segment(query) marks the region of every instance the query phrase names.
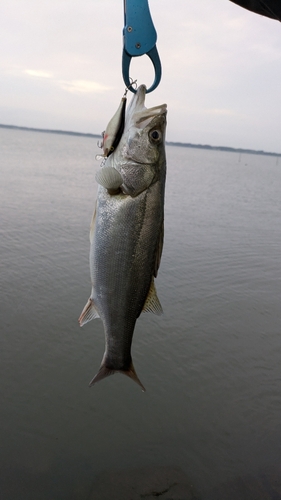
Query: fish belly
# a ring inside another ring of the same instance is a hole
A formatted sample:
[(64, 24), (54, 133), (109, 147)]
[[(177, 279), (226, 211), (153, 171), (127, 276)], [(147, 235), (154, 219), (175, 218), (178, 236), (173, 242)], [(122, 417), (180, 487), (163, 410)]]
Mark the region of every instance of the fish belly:
[(131, 362), (131, 344), (135, 323), (143, 308), (151, 283), (159, 234), (163, 220), (163, 207), (160, 183), (157, 183), (135, 198), (121, 194), (111, 197), (104, 188), (99, 188), (96, 217), (96, 222), (90, 254), (90, 263), (93, 288), (91, 297), (104, 324), (106, 343), (105, 355), (111, 368), (117, 370), (126, 370)]

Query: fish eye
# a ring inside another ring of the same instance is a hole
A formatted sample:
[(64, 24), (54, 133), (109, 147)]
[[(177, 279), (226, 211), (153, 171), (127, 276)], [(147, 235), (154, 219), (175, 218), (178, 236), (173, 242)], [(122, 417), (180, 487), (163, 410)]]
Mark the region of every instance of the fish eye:
[(157, 130), (151, 130), (149, 134), (151, 139), (152, 139), (153, 142), (159, 142), (161, 139), (161, 133)]

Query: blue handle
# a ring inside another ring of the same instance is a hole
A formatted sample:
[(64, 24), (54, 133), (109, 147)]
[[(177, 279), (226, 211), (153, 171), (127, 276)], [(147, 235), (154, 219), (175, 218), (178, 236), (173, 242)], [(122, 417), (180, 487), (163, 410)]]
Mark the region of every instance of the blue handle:
[(124, 28), (123, 32), (124, 38), (124, 47), (127, 53), (132, 56), (140, 56), (147, 53), (155, 46), (157, 38), (157, 34), (152, 21), (148, 4), (148, 0), (124, 0)]
[(122, 62), (122, 68), (123, 78), (127, 88), (134, 93), (137, 91), (132, 87), (129, 75), (129, 70), (131, 58), (140, 56), (147, 54), (153, 64), (155, 72), (155, 78), (152, 85), (146, 92), (148, 93), (154, 90), (160, 82), (162, 73), (160, 60), (156, 46), (157, 34), (151, 18), (148, 2), (148, 0), (124, 0), (124, 23), (123, 36), (124, 44)]

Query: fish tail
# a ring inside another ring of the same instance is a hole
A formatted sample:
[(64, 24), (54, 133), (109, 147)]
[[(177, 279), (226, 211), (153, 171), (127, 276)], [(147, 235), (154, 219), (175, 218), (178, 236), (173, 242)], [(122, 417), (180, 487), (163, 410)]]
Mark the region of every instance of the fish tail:
[(105, 363), (103, 361), (98, 372), (94, 377), (89, 384), (90, 387), (101, 380), (115, 373), (121, 373), (129, 377), (137, 383), (141, 388), (144, 393), (145, 389), (143, 385), (139, 379), (137, 375), (132, 362), (131, 362), (130, 366), (128, 370), (116, 370), (111, 368), (107, 368)]

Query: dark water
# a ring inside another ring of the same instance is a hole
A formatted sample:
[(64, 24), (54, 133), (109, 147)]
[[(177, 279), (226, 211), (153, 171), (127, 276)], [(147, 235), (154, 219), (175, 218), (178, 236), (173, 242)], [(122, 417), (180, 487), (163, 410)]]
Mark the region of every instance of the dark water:
[(98, 164), (93, 158), (98, 151), (94, 139), (0, 129), (0, 199), (1, 213), (0, 236), (0, 270), (1, 348), (0, 352), (1, 396), (1, 498), (12, 500), (76, 500), (87, 499), (96, 475), (110, 470), (149, 466), (180, 466), (203, 496), (219, 483), (281, 465), (281, 164), (271, 157), (188, 149), (167, 147), (168, 165), (166, 204), (165, 246), (156, 286), (165, 314), (161, 318), (146, 313), (138, 320), (133, 343), (133, 357), (137, 373), (147, 389), (145, 394), (126, 377), (116, 375), (89, 389), (88, 384), (100, 365), (104, 347), (103, 327), (98, 319), (80, 329), (77, 319), (90, 293), (88, 261), (89, 242), (88, 235), (96, 188), (94, 178)]

